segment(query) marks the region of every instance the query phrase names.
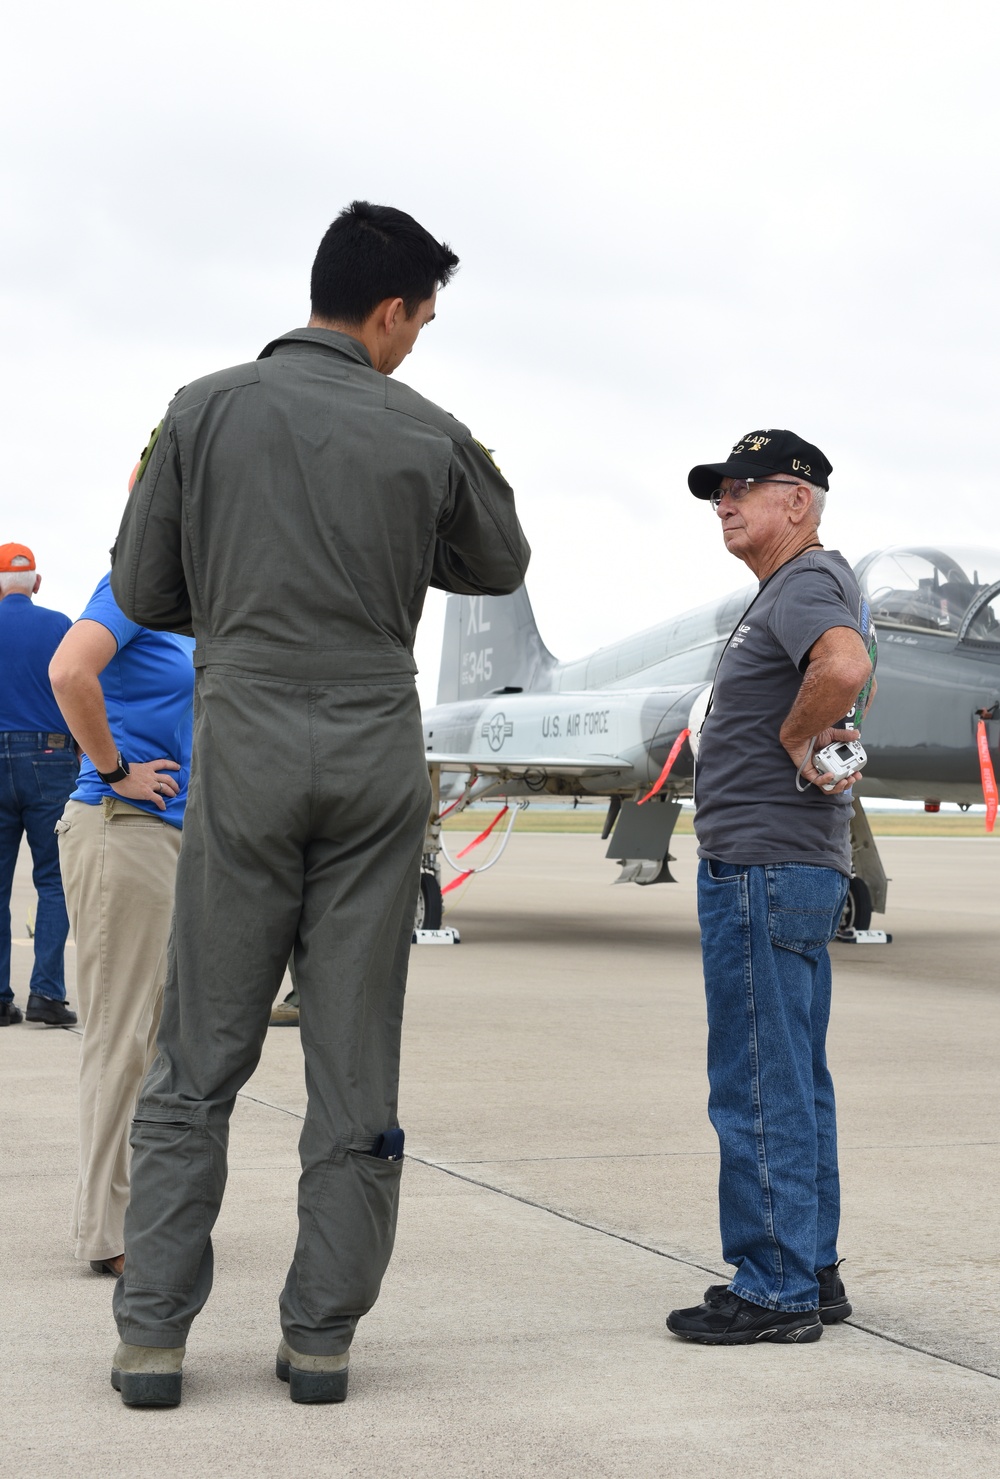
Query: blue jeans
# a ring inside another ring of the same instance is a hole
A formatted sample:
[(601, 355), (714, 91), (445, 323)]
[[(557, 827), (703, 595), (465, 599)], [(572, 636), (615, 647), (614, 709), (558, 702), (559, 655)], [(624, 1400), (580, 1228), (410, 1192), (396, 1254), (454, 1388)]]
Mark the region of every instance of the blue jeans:
[[(33, 882), (38, 898), (34, 937), (34, 962), (29, 992), (52, 1000), (65, 1000), (64, 951), (69, 926), (62, 886), (55, 826), (76, 783), (78, 764), (70, 737), (30, 732), (1, 732), (0, 737), (0, 1002), (14, 999), (10, 984), (11, 937), (10, 896), (22, 835), (26, 833), (33, 861)], [(53, 748), (51, 741), (62, 738), (63, 746)]]
[(720, 1141), (720, 1221), (725, 1261), (738, 1267), (731, 1289), (757, 1305), (792, 1312), (818, 1307), (816, 1271), (836, 1261), (840, 1203), (834, 1091), (824, 1052), (831, 997), (831, 969), (827, 946), (836, 931), (849, 880), (834, 869), (793, 864), (747, 866), (702, 860), (699, 867), (698, 898), (709, 1027), (709, 1114)]

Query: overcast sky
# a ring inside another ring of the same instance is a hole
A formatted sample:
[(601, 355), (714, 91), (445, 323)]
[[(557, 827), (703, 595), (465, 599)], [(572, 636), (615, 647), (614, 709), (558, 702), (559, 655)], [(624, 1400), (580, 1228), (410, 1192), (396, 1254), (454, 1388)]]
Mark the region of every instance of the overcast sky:
[[(834, 465), (824, 537), (853, 560), (881, 544), (923, 542), (1000, 545), (997, 517), (999, 12), (989, 3), (711, 3), (397, 3), (96, 0), (88, 6), (24, 7), (5, 23), (2, 399), (1, 538), (29, 542), (45, 575), (41, 601), (77, 615), (107, 563), (134, 461), (177, 386), (212, 369), (253, 358), (270, 338), (307, 320), (310, 260), (329, 220), (354, 196), (401, 206), (454, 247), (463, 265), (400, 377), (471, 425), (514, 485), (534, 556), (527, 583), (544, 639), (567, 659), (747, 582), (749, 573), (723, 552), (715, 518), (685, 490), (690, 465), (723, 457), (736, 437), (755, 427), (791, 427), (822, 448)], [(434, 696), (443, 598), (432, 592), (418, 649), (423, 694)]]

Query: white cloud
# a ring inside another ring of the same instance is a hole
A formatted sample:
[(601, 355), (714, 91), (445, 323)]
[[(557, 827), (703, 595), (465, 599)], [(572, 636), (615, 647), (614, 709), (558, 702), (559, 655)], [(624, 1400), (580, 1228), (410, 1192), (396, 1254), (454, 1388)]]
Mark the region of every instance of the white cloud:
[[(2, 302), (3, 536), (32, 542), (46, 573), (44, 598), (75, 613), (104, 567), (132, 464), (175, 387), (211, 368), (253, 357), (270, 337), (304, 320), (310, 259), (326, 223), (355, 194), (401, 205), (454, 245), (464, 265), (402, 377), (473, 425), (516, 486), (535, 555), (528, 583), (548, 645), (569, 657), (747, 580), (721, 549), (711, 515), (686, 494), (685, 473), (753, 426), (791, 426), (823, 448), (835, 466), (826, 534), (851, 557), (891, 542), (1000, 543), (990, 519), (998, 339), (995, 68), (999, 21), (985, 4), (908, 5), (881, 0), (821, 8), (780, 0), (743, 4), (408, 4), (97, 3), (25, 10), (7, 26), (9, 65), (0, 106), (7, 146)], [(420, 649), (425, 691), (433, 693), (440, 602), (432, 597)]]

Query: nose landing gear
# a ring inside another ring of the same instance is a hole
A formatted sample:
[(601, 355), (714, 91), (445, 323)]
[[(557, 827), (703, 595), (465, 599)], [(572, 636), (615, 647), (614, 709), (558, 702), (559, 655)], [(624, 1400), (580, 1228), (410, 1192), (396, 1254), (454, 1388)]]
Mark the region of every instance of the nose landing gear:
[(873, 909), (871, 895), (867, 885), (862, 879), (856, 877), (851, 879), (848, 893), (837, 931), (838, 938), (853, 935), (854, 931), (870, 929)]
[(441, 887), (435, 872), (424, 870), (420, 874), (420, 885), (416, 902), (414, 925), (414, 930), (437, 930), (441, 928), (443, 917), (443, 904)]

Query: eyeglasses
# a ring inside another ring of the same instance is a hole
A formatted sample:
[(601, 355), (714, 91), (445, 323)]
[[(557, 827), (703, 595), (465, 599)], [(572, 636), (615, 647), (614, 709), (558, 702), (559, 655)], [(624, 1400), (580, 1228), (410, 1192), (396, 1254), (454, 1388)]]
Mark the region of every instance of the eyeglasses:
[(710, 501), (712, 509), (717, 512), (724, 497), (728, 496), (736, 503), (740, 502), (755, 487), (773, 483), (778, 484), (784, 483), (793, 486), (797, 486), (793, 479), (774, 478), (734, 479), (727, 491), (720, 488), (713, 491), (710, 496)]

